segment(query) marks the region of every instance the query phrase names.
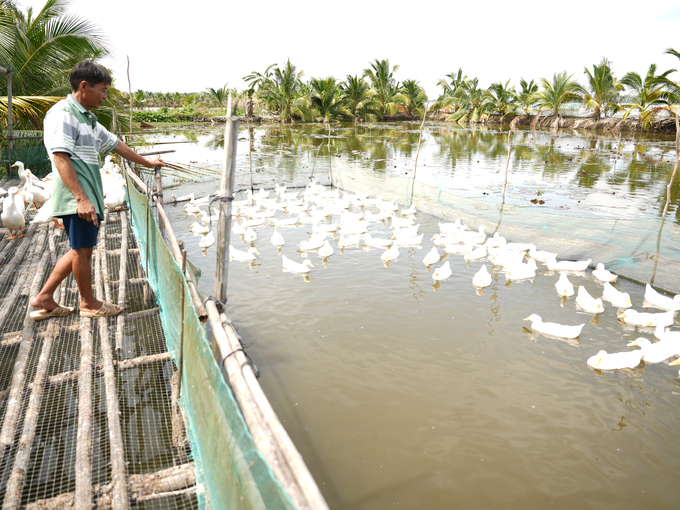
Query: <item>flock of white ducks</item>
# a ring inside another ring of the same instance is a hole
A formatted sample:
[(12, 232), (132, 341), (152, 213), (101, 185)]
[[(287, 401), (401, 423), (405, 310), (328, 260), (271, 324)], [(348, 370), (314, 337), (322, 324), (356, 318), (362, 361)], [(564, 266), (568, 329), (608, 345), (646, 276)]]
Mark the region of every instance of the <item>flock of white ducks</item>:
[[(298, 251), (304, 255), (315, 250), (324, 261), (334, 253), (327, 236), (336, 234), (338, 248), (361, 245), (384, 249), (379, 258), (387, 265), (400, 256), (400, 248), (408, 246), (420, 248), (424, 234), (418, 232), (419, 226), (414, 220), (418, 210), (413, 206), (399, 210), (398, 205), (381, 197), (371, 198), (366, 194), (352, 194), (310, 183), (302, 192), (288, 192), (285, 187), (277, 185), (272, 196), (270, 191), (262, 189), (255, 193), (247, 190), (246, 199), (232, 201), (232, 213), (235, 219), (231, 232), (252, 245), (257, 238), (256, 228), (267, 224), (275, 229), (270, 242), (278, 248), (283, 271), (307, 275), (314, 266), (308, 258), (298, 263), (282, 253), (286, 241), (278, 229), (312, 224), (312, 232), (309, 238), (298, 244)], [(680, 355), (680, 332), (665, 331), (674, 323), (674, 315), (680, 308), (680, 294), (672, 298), (664, 296), (647, 284), (644, 305), (663, 309), (664, 313), (638, 312), (630, 309), (632, 305), (629, 295), (612, 286), (618, 277), (599, 262), (591, 274), (603, 285), (602, 296), (591, 296), (582, 284), (575, 288), (568, 276), (585, 276), (592, 259), (576, 261), (558, 260), (556, 253), (538, 250), (533, 244), (511, 243), (497, 233), (489, 238), (483, 225), (476, 231), (471, 230), (459, 219), (453, 222), (439, 222), (439, 232), (431, 238), (433, 245), (423, 259), (423, 263), (428, 269), (441, 261), (443, 254), (458, 254), (468, 261), (488, 260), (496, 269), (500, 268), (507, 280), (526, 280), (540, 274), (538, 263), (544, 264), (546, 268), (560, 273), (555, 286), (558, 295), (564, 300), (576, 294), (575, 303), (578, 309), (595, 315), (605, 312), (605, 301), (619, 309), (617, 317), (626, 324), (656, 328), (656, 344), (642, 337), (628, 345), (641, 347), (634, 351), (609, 354), (602, 350), (587, 360), (588, 365), (600, 371), (636, 367), (642, 360), (653, 363)], [(534, 331), (556, 338), (577, 339), (586, 324), (566, 325), (543, 321), (539, 315), (532, 314), (528, 318)], [(192, 195), (175, 199), (189, 201), (185, 206), (185, 212), (202, 216), (203, 222), (192, 224), (192, 232), (207, 236), (212, 234), (206, 222), (207, 214), (199, 206), (208, 204), (208, 196), (197, 200)], [(492, 277), (486, 265), (482, 265), (471, 281), (474, 287), (482, 289), (492, 284)], [(253, 246), (246, 252), (230, 246), (231, 260), (254, 262), (259, 251)], [(448, 260), (432, 271), (432, 278), (437, 284), (453, 274)], [(391, 225), (393, 232), (391, 238), (377, 237), (371, 233), (371, 225), (378, 222)], [(350, 205), (360, 211), (350, 213)], [(277, 211), (289, 217), (276, 217)]]
[[(1, 218), (4, 226), (8, 229), (10, 234), (9, 239), (22, 237), (25, 224), (26, 205), (33, 203), (33, 208), (38, 210), (31, 223), (47, 223), (54, 222), (56, 228), (63, 228), (59, 221), (52, 216), (51, 195), (53, 180), (53, 172), (49, 173), (44, 179), (38, 179), (20, 160), (11, 165), (18, 168), (18, 175), (21, 181), (19, 186), (10, 188), (6, 191), (0, 187), (0, 197), (7, 195), (3, 200)], [(105, 164), (100, 170), (104, 193), (104, 202), (107, 209), (116, 210), (122, 206), (126, 198), (126, 183), (119, 166), (112, 161), (111, 155), (105, 157)]]

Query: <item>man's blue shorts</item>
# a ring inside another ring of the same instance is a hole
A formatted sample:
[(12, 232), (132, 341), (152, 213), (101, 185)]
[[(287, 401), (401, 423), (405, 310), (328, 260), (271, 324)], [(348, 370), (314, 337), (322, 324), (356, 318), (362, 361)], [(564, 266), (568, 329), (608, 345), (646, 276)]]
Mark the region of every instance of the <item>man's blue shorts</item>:
[[(68, 236), (70, 245), (72, 249), (87, 248), (92, 248), (96, 246), (99, 228), (95, 226), (93, 222), (87, 221), (79, 217), (77, 213), (72, 215), (62, 216), (61, 218)], [(98, 224), (101, 225), (102, 218), (98, 217)]]

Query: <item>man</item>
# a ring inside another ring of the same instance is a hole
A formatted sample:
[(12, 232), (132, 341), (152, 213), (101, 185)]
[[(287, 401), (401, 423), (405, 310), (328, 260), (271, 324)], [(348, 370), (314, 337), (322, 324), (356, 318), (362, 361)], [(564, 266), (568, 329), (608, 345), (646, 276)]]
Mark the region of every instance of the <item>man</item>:
[(52, 190), (53, 216), (62, 218), (72, 249), (58, 261), (43, 288), (29, 304), (40, 310), (30, 313), (35, 321), (54, 316), (64, 316), (73, 312), (74, 308), (61, 306), (55, 301), (53, 295), (60, 283), (73, 271), (80, 294), (79, 315), (86, 317), (112, 316), (121, 313), (123, 308), (117, 305), (97, 300), (92, 292), (92, 278), (91, 257), (97, 238), (99, 226), (104, 216), (104, 195), (99, 169), (98, 153), (114, 152), (132, 162), (148, 167), (164, 166), (160, 158), (147, 159), (139, 155), (99, 124), (90, 110), (101, 107), (106, 98), (111, 79), (105, 70), (93, 63), (86, 61), (76, 64), (70, 75), (72, 94), (52, 107), (47, 113), (44, 123), (44, 142), (56, 173)]

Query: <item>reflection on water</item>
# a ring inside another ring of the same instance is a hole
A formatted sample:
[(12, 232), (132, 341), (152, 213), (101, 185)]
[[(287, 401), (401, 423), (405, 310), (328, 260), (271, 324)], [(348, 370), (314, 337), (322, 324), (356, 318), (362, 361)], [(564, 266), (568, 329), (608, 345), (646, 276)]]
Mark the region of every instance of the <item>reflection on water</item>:
[[(567, 132), (521, 131), (504, 132), (476, 129), (464, 129), (447, 124), (429, 122), (425, 124), (418, 166), (418, 180), (446, 191), (500, 204), (504, 169), (509, 164), (506, 202), (571, 214), (617, 217), (659, 217), (665, 203), (665, 187), (672, 171), (675, 157), (674, 138), (665, 135), (643, 138), (636, 134), (617, 135)], [(310, 174), (324, 182), (329, 177), (328, 130), (324, 125), (308, 124), (289, 126), (276, 125), (242, 126), (239, 140), (237, 185), (242, 189), (249, 187), (251, 162), (254, 186), (273, 185), (274, 180), (298, 181), (302, 185), (309, 181)], [(345, 163), (388, 175), (413, 176), (419, 132), (419, 124), (332, 124), (330, 132), (331, 172), (334, 158), (340, 158)], [(178, 152), (166, 158), (186, 164), (193, 160), (198, 167), (220, 170), (222, 165), (223, 131), (217, 128), (189, 131), (179, 130), (167, 135), (147, 135), (147, 140), (167, 140), (197, 139), (201, 144), (171, 146)], [(676, 180), (672, 189), (669, 217), (680, 224), (680, 180)], [(540, 199), (544, 204), (533, 204), (531, 199)], [(508, 160), (508, 136), (512, 141)]]
[[(261, 373), (261, 384), (316, 479), (331, 508), (575, 508), (580, 506), (623, 508), (677, 508), (677, 473), (680, 469), (677, 411), (680, 386), (677, 370), (662, 363), (614, 373), (598, 373), (586, 367), (586, 359), (599, 350), (619, 351), (639, 336), (653, 339), (651, 330), (621, 325), (611, 305), (597, 318), (577, 310), (573, 297), (562, 301), (553, 287), (559, 275), (540, 265), (536, 278), (507, 285), (504, 274), (489, 267), (494, 282), (479, 295), (470, 281), (483, 262), (465, 262), (460, 254), (443, 257), (450, 262), (454, 274), (437, 288), (421, 260), (431, 247), (430, 237), (438, 230), (438, 219), (419, 212), (417, 220), (425, 234), (422, 248), (402, 247), (400, 256), (385, 267), (380, 259), (381, 250), (347, 246), (341, 254), (336, 239), (330, 241), (336, 251), (324, 264), (314, 251), (306, 255), (314, 264), (308, 283), (297, 275), (282, 272), (279, 250), (270, 243), (272, 227), (257, 227), (257, 264), (231, 263), (228, 310)], [(666, 142), (622, 142), (518, 131), (513, 136), (508, 192), (518, 203), (542, 189), (548, 208), (559, 200), (571, 208), (580, 197), (605, 216), (612, 203), (594, 201), (601, 189), (628, 194), (621, 215), (656, 214), (670, 150)], [(500, 195), (507, 134), (454, 130), (445, 136), (440, 132), (450, 127), (428, 125), (422, 177), (491, 200)], [(320, 126), (285, 127), (256, 127), (257, 175), (262, 183), (268, 169), (278, 169), (272, 180), (306, 180), (319, 144), (328, 143)], [(353, 158), (373, 167), (371, 171), (399, 172), (417, 142), (417, 127), (333, 127), (332, 146), (345, 158)], [(204, 258), (188, 226), (193, 220), (178, 207), (168, 209), (175, 231), (203, 271), (200, 292), (212, 293), (215, 247)], [(532, 313), (563, 324), (586, 324), (578, 342), (559, 341), (525, 330), (523, 319)], [(300, 261), (296, 246), (311, 235), (311, 225), (278, 229), (286, 241), (281, 253)], [(635, 308), (642, 311), (644, 287), (620, 278), (615, 287), (630, 294)], [(588, 273), (569, 277), (598, 298), (603, 286)], [(199, 195), (214, 189), (214, 181), (185, 187)], [(371, 235), (390, 237), (390, 225), (372, 224)], [(633, 153), (644, 143), (646, 155), (662, 162), (655, 166)], [(443, 142), (476, 148), (454, 154)], [(494, 175), (494, 189), (474, 176)], [(231, 243), (241, 250), (248, 247), (236, 235)], [(633, 179), (630, 169), (635, 161), (639, 171)], [(621, 181), (610, 185), (610, 177), (620, 175)], [(650, 209), (638, 211), (637, 200)], [(384, 155), (384, 161), (370, 161), (376, 155)], [(588, 176), (579, 176), (588, 163)]]

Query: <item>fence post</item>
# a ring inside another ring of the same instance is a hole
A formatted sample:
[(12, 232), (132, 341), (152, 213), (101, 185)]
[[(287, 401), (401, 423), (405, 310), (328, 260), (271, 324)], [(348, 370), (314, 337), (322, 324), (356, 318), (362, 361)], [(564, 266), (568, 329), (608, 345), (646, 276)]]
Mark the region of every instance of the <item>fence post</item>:
[(0, 72), (6, 74), (7, 74), (7, 105), (8, 109), (7, 118), (8, 150), (8, 166), (7, 175), (10, 176), (12, 166), (13, 140), (13, 122), (12, 99), (12, 69), (10, 65), (6, 68), (0, 67)]
[[(161, 167), (157, 165), (154, 169), (156, 184), (156, 199), (157, 203), (161, 208), (163, 205), (163, 191), (162, 182)], [(165, 233), (164, 222), (160, 221), (159, 220), (158, 224), (160, 232), (162, 237), (165, 237)]]
[(216, 277), (214, 296), (221, 302), (226, 301), (231, 220), (234, 180), (239, 126), (240, 120), (238, 116), (232, 115), (232, 97), (230, 93), (228, 101), (224, 140), (225, 148), (225, 156), (220, 191), (220, 212), (218, 226)]

